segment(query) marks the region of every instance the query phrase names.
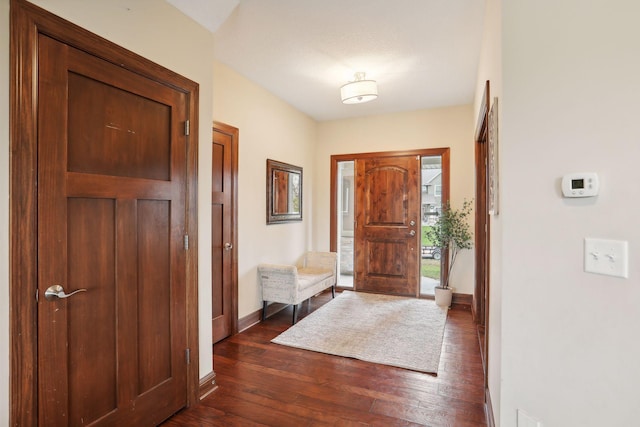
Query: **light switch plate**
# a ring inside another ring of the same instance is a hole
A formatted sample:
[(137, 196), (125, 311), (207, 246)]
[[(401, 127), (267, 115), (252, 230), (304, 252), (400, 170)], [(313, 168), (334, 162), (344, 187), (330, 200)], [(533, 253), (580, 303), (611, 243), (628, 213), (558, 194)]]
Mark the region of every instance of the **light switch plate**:
[(628, 241), (611, 240), (592, 238), (585, 238), (584, 249), (584, 271), (588, 272), (624, 278), (628, 278)]

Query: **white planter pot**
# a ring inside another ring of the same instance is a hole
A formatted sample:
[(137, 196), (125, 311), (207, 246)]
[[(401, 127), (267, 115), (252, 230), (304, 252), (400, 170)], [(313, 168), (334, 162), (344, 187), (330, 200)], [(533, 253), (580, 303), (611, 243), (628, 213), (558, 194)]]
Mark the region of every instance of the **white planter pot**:
[(443, 307), (451, 307), (452, 295), (453, 291), (451, 287), (446, 289), (441, 287), (435, 286), (435, 301), (438, 306)]

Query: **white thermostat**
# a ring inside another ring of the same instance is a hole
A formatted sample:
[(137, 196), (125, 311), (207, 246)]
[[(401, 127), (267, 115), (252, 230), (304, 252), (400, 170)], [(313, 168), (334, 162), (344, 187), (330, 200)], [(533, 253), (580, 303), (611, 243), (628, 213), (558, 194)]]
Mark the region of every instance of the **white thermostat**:
[(562, 177), (562, 190), (564, 197), (574, 198), (583, 197), (593, 197), (598, 195), (599, 183), (598, 175), (595, 173), (571, 173)]

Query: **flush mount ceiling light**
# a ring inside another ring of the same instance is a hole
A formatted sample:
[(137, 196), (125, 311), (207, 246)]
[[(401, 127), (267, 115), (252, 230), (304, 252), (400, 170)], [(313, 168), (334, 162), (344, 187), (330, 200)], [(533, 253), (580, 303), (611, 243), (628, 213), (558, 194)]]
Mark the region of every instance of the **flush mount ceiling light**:
[(341, 99), (344, 104), (352, 104), (368, 102), (377, 98), (378, 94), (376, 81), (372, 80), (365, 80), (365, 72), (355, 72), (355, 80), (346, 84), (341, 87)]

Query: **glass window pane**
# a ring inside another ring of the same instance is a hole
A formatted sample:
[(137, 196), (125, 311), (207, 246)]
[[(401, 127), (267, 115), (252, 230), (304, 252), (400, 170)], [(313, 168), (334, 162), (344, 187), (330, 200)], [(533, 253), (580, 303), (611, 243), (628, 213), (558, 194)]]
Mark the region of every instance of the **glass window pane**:
[(442, 160), (441, 156), (426, 156), (421, 158), (422, 168), (421, 173), (422, 185), (421, 201), (422, 209), (422, 215), (421, 234), (422, 238), (421, 247), (421, 280), (420, 293), (423, 295), (434, 295), (434, 287), (440, 284), (441, 260), (440, 248), (435, 247), (432, 242), (428, 239), (426, 232), (434, 225), (442, 208)]
[(354, 161), (343, 161), (338, 163), (338, 175), (337, 179), (338, 193), (337, 201), (338, 219), (337, 235), (340, 273), (338, 285), (343, 287), (352, 288), (353, 284), (354, 258)]

